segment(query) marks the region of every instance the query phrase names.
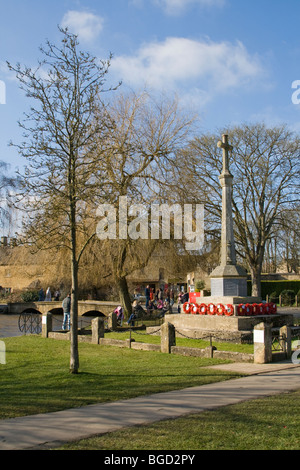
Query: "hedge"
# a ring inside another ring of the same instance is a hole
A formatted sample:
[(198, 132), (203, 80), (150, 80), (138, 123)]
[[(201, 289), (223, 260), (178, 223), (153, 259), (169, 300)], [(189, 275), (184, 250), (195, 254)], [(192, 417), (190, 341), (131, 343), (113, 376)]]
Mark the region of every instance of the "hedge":
[[(261, 293), (262, 299), (266, 300), (266, 296), (276, 292), (276, 294), (279, 298), (279, 296), (284, 290), (292, 290), (296, 296), (300, 289), (300, 280), (281, 280), (279, 281), (261, 281)], [(248, 281), (248, 295), (252, 296), (251, 295), (251, 289), (252, 285), (251, 281)]]

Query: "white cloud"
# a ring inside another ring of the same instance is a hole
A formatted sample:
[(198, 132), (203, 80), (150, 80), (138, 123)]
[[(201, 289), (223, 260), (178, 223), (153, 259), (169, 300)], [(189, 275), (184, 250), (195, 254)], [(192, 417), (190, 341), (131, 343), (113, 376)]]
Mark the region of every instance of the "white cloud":
[(131, 86), (141, 86), (146, 85), (159, 89), (180, 89), (183, 85), (185, 89), (198, 89), (198, 95), (209, 97), (229, 90), (244, 87), (248, 87), (254, 84), (264, 76), (264, 69), (258, 57), (250, 55), (242, 43), (214, 42), (207, 40), (198, 41), (184, 38), (169, 37), (163, 42), (155, 42), (143, 45), (134, 56), (119, 56), (114, 59), (112, 65), (112, 71), (118, 74), (118, 77)]
[(86, 42), (90, 42), (94, 40), (100, 33), (103, 29), (104, 22), (103, 18), (92, 13), (86, 12), (76, 11), (72, 10), (74, 11), (69, 11), (64, 15), (61, 26), (64, 28), (68, 28), (70, 32), (78, 35), (80, 40)]
[(132, 6), (139, 8), (142, 8), (144, 4), (143, 1), (144, 0), (129, 0), (129, 5)]
[[(220, 7), (225, 4), (226, 0), (152, 0), (153, 4), (163, 9), (164, 12), (169, 15), (178, 15), (184, 12), (187, 8), (191, 6), (210, 7)], [(141, 7), (145, 0), (130, 0), (129, 4), (137, 7)]]

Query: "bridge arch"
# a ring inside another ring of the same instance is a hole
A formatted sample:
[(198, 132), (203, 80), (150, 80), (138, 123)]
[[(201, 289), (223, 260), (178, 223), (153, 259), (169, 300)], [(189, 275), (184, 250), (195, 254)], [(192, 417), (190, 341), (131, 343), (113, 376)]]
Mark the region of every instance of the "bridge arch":
[(30, 307), (25, 309), (21, 312), (20, 313), (21, 315), (29, 313), (27, 314), (31, 314), (30, 313), (41, 315), (42, 313), (40, 311), (32, 307)]
[(104, 317), (108, 316), (106, 315), (102, 312), (98, 310), (91, 310), (87, 311), (80, 316), (85, 317), (92, 317), (90, 316), (99, 317)]
[(55, 308), (49, 309), (48, 312), (54, 315), (63, 315), (63, 308), (61, 307), (57, 307)]

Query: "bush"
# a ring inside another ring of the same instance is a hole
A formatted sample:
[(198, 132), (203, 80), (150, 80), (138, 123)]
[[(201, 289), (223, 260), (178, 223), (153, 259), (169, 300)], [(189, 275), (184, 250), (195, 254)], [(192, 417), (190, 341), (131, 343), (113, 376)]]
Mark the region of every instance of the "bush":
[(38, 291), (26, 291), (21, 294), (21, 297), (22, 301), (27, 302), (33, 302), (38, 301), (39, 298)]
[(197, 281), (196, 280), (195, 287), (195, 292), (199, 292), (203, 290), (205, 287), (205, 281), (201, 280)]
[(279, 296), (275, 290), (274, 292), (272, 292), (269, 296), (269, 301), (274, 303), (278, 303), (279, 301)]
[[(292, 290), (294, 294), (300, 290), (300, 280), (284, 280), (274, 281), (266, 280), (268, 281), (263, 280), (261, 283), (262, 299), (266, 299), (267, 294), (269, 296), (274, 293), (276, 292), (276, 296), (279, 297), (279, 296), (282, 292), (283, 291), (288, 290)], [(248, 280), (248, 295), (251, 296), (251, 287), (252, 285), (250, 280)]]
[(294, 304), (295, 300), (295, 294), (293, 290), (289, 290), (287, 289), (281, 292), (281, 301), (282, 305), (284, 305), (289, 306)]

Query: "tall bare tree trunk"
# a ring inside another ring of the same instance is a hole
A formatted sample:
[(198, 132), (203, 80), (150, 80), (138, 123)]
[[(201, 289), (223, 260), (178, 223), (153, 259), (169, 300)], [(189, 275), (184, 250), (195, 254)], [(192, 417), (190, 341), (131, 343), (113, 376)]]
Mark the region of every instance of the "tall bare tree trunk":
[[(78, 270), (77, 251), (76, 222), (76, 205), (73, 190), (73, 185), (70, 185), (70, 205), (71, 239), (71, 277), (72, 281), (71, 304), (71, 339), (70, 362), (70, 372), (73, 374), (77, 374), (79, 370), (79, 362), (78, 339)], [(74, 171), (69, 173), (71, 174), (74, 179)]]
[(70, 372), (73, 374), (77, 374), (79, 370), (79, 362), (78, 339), (78, 268), (76, 260), (72, 259), (72, 281), (71, 304), (71, 339), (70, 362)]
[(132, 305), (126, 277), (121, 277), (115, 279), (120, 298), (120, 304), (124, 307), (125, 313), (126, 315), (130, 316), (132, 312)]
[(252, 296), (255, 297), (261, 297), (261, 267), (255, 266), (250, 266), (251, 279), (252, 285)]

